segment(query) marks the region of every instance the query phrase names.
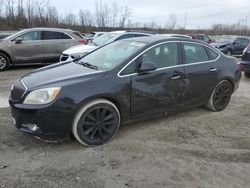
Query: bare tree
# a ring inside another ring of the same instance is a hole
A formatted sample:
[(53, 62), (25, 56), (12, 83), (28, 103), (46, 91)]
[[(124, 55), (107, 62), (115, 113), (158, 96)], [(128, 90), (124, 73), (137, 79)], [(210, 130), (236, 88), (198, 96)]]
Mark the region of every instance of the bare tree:
[(112, 23), (111, 26), (114, 27), (118, 26), (117, 25), (116, 21), (117, 23), (117, 18), (119, 10), (119, 7), (116, 1), (113, 1), (111, 7), (110, 11), (112, 15), (112, 21), (111, 19)]
[(96, 2), (95, 10), (96, 20), (97, 26), (103, 28), (107, 26), (109, 21), (109, 9), (107, 5), (102, 3), (102, 1), (97, 1), (99, 2)]
[(68, 12), (65, 17), (65, 23), (68, 25), (74, 25), (72, 26), (76, 25), (77, 22), (76, 15), (71, 12)]
[(33, 21), (34, 15), (35, 10), (34, 12), (35, 7), (34, 0), (27, 0), (26, 3), (26, 15), (28, 23), (29, 28), (30, 27), (33, 27), (34, 25)]
[(131, 10), (126, 6), (121, 8), (120, 21), (120, 27), (123, 28), (125, 27), (126, 21), (130, 18), (131, 14)]
[(2, 16), (2, 12), (4, 4), (3, 5), (3, 0), (0, 0), (0, 18)]
[(46, 24), (46, 18), (47, 20), (46, 16), (46, 12), (47, 8), (49, 5), (49, 0), (36, 0), (35, 3), (37, 10), (38, 15), (41, 23), (41, 25), (45, 26)]
[(169, 27), (172, 31), (173, 30), (176, 28), (177, 22), (177, 18), (176, 14), (173, 13), (169, 15)]
[(55, 27), (57, 26), (59, 21), (57, 9), (53, 6), (48, 6), (47, 9), (47, 14), (46, 18), (47, 16), (47, 21), (50, 27), (51, 26)]
[(80, 9), (79, 14), (78, 14), (81, 27), (88, 26), (94, 25), (93, 24), (93, 17), (90, 11), (88, 10), (84, 10)]
[(9, 25), (15, 28), (16, 28), (15, 21), (15, 17), (14, 4), (14, 0), (6, 0), (6, 20), (7, 20)]

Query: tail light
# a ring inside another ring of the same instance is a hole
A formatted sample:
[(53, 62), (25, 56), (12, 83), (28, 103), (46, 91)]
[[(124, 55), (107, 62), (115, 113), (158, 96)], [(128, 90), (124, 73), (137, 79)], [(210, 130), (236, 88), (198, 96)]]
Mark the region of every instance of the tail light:
[(87, 40), (79, 40), (80, 43), (86, 44), (87, 42)]

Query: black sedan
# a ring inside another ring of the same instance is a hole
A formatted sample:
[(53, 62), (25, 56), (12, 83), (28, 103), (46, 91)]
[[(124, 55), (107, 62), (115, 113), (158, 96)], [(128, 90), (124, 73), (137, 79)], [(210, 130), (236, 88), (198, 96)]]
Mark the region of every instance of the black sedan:
[(10, 99), (10, 103), (15, 126), (22, 131), (32, 134), (41, 139), (48, 140), (70, 138), (71, 132), (80, 143), (87, 145), (99, 145), (105, 143), (113, 137), (121, 125), (129, 122), (163, 115), (167, 112), (174, 112), (204, 105), (213, 111), (223, 111), (229, 103), (232, 93), (238, 88), (240, 79), (240, 72), (235, 58), (225, 56), (220, 52), (206, 44), (191, 39), (156, 37), (142, 37), (123, 40), (112, 43), (92, 52), (81, 59), (70, 63), (60, 63), (39, 69), (23, 76), (15, 82), (12, 88)]
[(243, 51), (250, 42), (250, 39), (246, 37), (238, 37), (235, 39), (223, 39), (219, 40), (215, 43), (210, 44), (214, 47), (219, 49), (220, 51), (229, 56), (234, 55), (241, 55)]
[(243, 54), (241, 64), (241, 68), (243, 72), (244, 72), (246, 77), (249, 78), (250, 78), (250, 45), (248, 45), (243, 52)]

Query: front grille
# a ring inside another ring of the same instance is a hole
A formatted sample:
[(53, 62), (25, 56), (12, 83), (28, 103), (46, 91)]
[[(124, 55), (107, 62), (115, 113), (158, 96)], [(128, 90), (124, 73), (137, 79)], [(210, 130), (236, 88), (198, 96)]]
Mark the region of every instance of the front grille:
[(68, 59), (69, 55), (65, 54), (62, 54), (60, 61), (66, 61)]
[(14, 83), (13, 88), (11, 92), (11, 100), (15, 102), (21, 101), (20, 100), (25, 93), (26, 92), (26, 88), (25, 87), (21, 81), (22, 80), (18, 80)]

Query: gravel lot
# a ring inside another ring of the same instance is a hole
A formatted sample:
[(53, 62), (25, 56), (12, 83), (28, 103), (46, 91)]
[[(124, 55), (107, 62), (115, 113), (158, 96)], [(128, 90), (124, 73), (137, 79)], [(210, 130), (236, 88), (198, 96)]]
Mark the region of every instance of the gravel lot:
[[(243, 77), (241, 83), (240, 88), (234, 95), (229, 106), (225, 111), (216, 113), (200, 108), (158, 119), (137, 123), (122, 127), (118, 133), (112, 141), (102, 146), (89, 148), (81, 146), (74, 140), (56, 144), (48, 144), (16, 130), (11, 121), (10, 108), (0, 108), (0, 188), (5, 187), (103, 187), (111, 188), (116, 187), (171, 187), (250, 187), (250, 80)], [(34, 69), (34, 67), (16, 68), (0, 73), (0, 98), (9, 95), (10, 84), (19, 76)]]

